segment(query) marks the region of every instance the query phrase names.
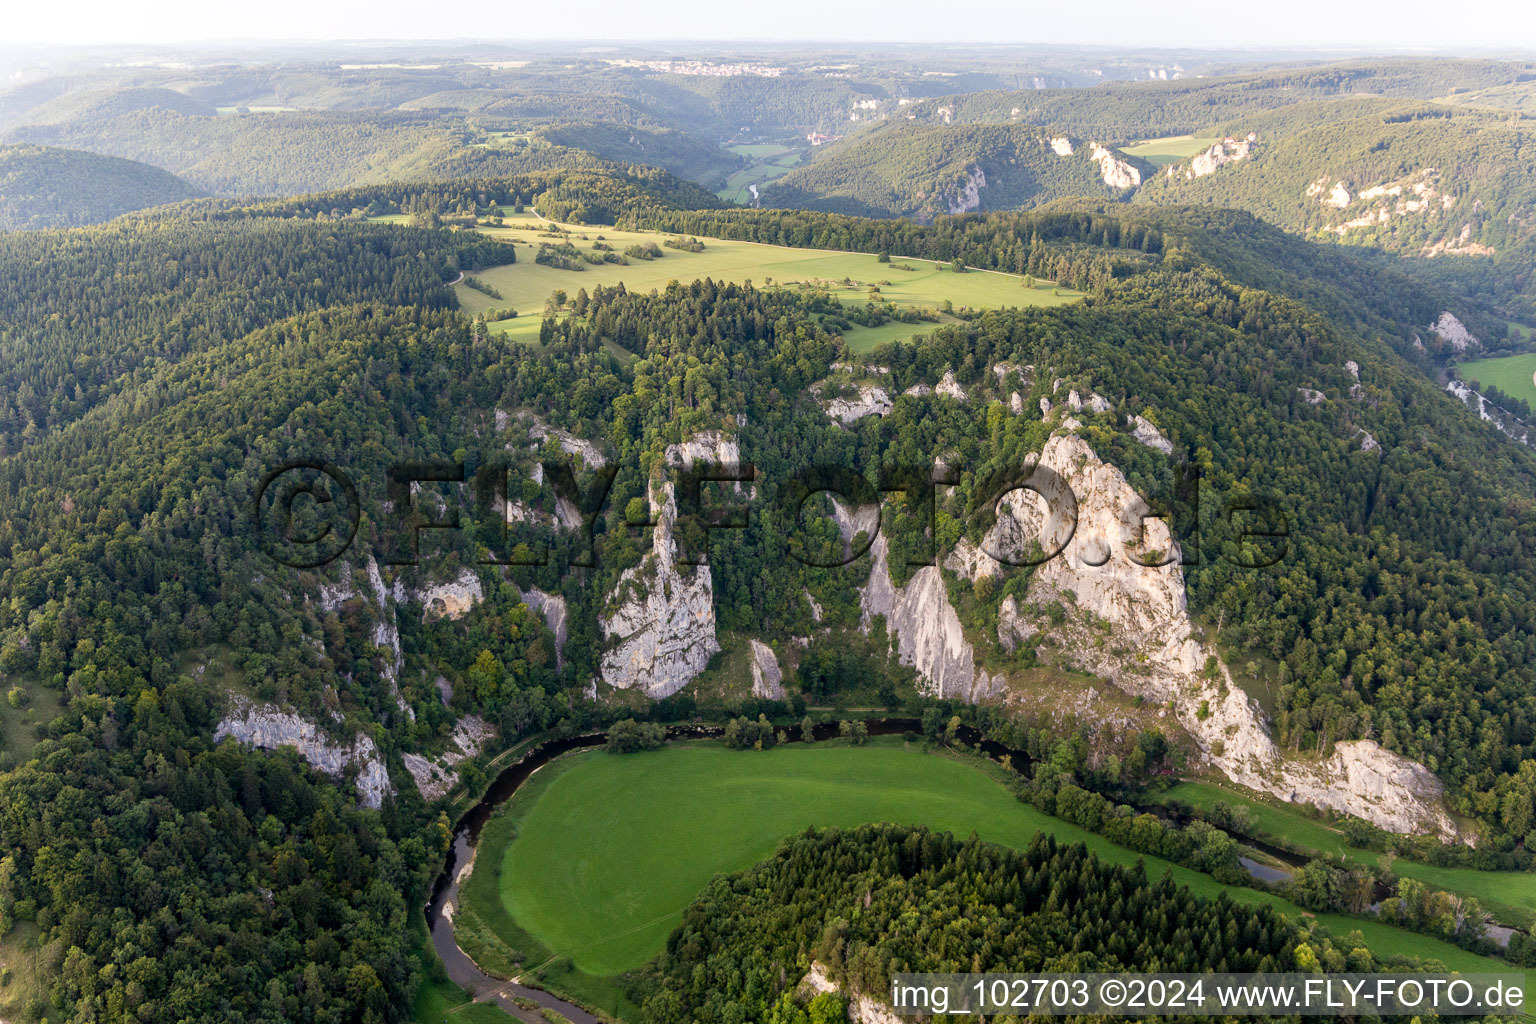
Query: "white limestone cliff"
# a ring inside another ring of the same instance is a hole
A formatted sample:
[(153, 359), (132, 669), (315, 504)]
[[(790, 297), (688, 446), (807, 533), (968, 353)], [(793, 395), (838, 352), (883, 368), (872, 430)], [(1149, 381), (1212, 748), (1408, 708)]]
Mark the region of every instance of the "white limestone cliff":
[(478, 754), (497, 731), (477, 715), (466, 715), (457, 721), (450, 738), (451, 748), (433, 760), (414, 753), (403, 754), (404, 764), (424, 798), (430, 801), (446, 794), (457, 785), (459, 776), (457, 766)]
[(1132, 188), (1141, 185), (1140, 171), (1134, 166), (1098, 143), (1093, 143), (1091, 147), (1091, 156), (1099, 165), (1101, 177), (1105, 184), (1114, 188)]
[(458, 619), (469, 612), (474, 606), (483, 600), (483, 592), (478, 575), (468, 567), (462, 569), (459, 575), (452, 581), (418, 589), (414, 595), (423, 606), (425, 618), (429, 621), (438, 618)]
[(215, 743), (227, 737), (247, 745), (266, 750), (293, 746), (312, 767), (333, 776), (342, 776), (352, 765), (357, 768), (356, 786), (362, 806), (373, 808), (381, 806), (383, 797), (394, 792), (373, 739), (364, 733), (357, 733), (349, 745), (329, 740), (315, 723), (271, 704), (255, 705), (241, 697), (232, 697), (232, 709), (218, 724), (214, 733)]
[(563, 596), (553, 595), (534, 587), (524, 588), (517, 588), (523, 603), (542, 616), (547, 627), (555, 637), (556, 645), (555, 657), (557, 669), (564, 666), (564, 649), (568, 634), (568, 611), (566, 602)]
[[(609, 609), (599, 617), (604, 639), (614, 644), (601, 657), (602, 680), (617, 688), (638, 689), (658, 699), (678, 691), (700, 673), (719, 648), (716, 636), (710, 568), (706, 566), (677, 566), (673, 531), (677, 512), (671, 481), (652, 481), (648, 492), (655, 529), (652, 547), (640, 564), (625, 571), (608, 601)], [(730, 454), (724, 461), (734, 461), (735, 442), (722, 450), (719, 439), (700, 435), (682, 445), (673, 445), (664, 455), (666, 465), (680, 465), (707, 448), (713, 455)]]
[(841, 397), (823, 400), (821, 404), (830, 417), (844, 427), (850, 426), (863, 417), (870, 415), (883, 416), (890, 412), (893, 404), (888, 392), (883, 388), (868, 384), (859, 385), (856, 397), (851, 398)]
[(888, 541), (882, 532), (871, 545), (872, 567), (868, 581), (861, 592), (861, 626), (867, 634), (876, 616), (884, 616), (900, 662), (917, 670), (921, 688), (932, 695), (974, 702), (1000, 692), (1000, 681), (975, 667), (974, 647), (965, 637), (957, 614), (951, 605), (940, 569), (931, 565), (919, 568), (902, 588), (894, 586), (888, 567)]
[(1253, 143), (1252, 139), (1233, 139), (1216, 142), (1208, 149), (1192, 158), (1190, 165), (1186, 172), (1186, 177), (1192, 179), (1212, 174), (1224, 166), (1247, 159), (1252, 151)]
[(965, 181), (959, 185), (957, 193), (949, 197), (946, 202), (947, 212), (953, 216), (980, 209), (980, 190), (988, 184), (982, 167), (977, 166), (968, 169)]
[(1481, 347), (1481, 343), (1453, 313), (1444, 310), (1435, 323), (1429, 328), (1456, 352), (1464, 352), (1470, 347)]
[[(1085, 619), (1109, 625), (1114, 647), (1094, 643), (1082, 623), (1058, 631), (1067, 655), (1078, 666), (1111, 680), (1127, 692), (1172, 705), (1178, 721), (1201, 748), (1208, 760), (1236, 783), (1292, 801), (1309, 803), (1353, 814), (1394, 832), (1429, 832), (1454, 838), (1457, 829), (1443, 807), (1443, 787), (1428, 770), (1365, 739), (1338, 744), (1327, 760), (1283, 756), (1266, 731), (1256, 704), (1235, 684), (1214, 650), (1195, 638), (1175, 543), (1161, 519), (1137, 520), (1147, 507), (1117, 469), (1100, 461), (1086, 442), (1075, 436), (1057, 434), (1047, 444), (1038, 463), (1056, 476), (1037, 475), (1035, 482), (1054, 504), (1066, 500), (1061, 488), (1070, 488), (1078, 504), (1078, 524), (1061, 554), (1035, 569), (1027, 595), (1031, 603), (1047, 603), (1065, 596)], [(1045, 550), (1053, 550), (1065, 533), (1066, 525), (1032, 523), (1025, 529), (1046, 532)], [(1019, 503), (1021, 516), (1028, 519), (1034, 504)]]
[(772, 649), (766, 644), (753, 638), (750, 642), (751, 657), (752, 691), (754, 696), (770, 699), (779, 699), (783, 697), (782, 674), (778, 661)]
[(1066, 137), (1054, 137), (1050, 139), (1050, 145), (1054, 153), (1059, 156), (1064, 157), (1073, 155), (1074, 149), (1073, 143)]
[(946, 369), (939, 384), (935, 388), (935, 393), (962, 402), (967, 400), (967, 393), (957, 380), (952, 369)]
[(1127, 424), (1132, 427), (1132, 435), (1136, 441), (1146, 446), (1170, 456), (1173, 454), (1173, 445), (1160, 431), (1155, 425), (1141, 415), (1132, 415), (1127, 417)]

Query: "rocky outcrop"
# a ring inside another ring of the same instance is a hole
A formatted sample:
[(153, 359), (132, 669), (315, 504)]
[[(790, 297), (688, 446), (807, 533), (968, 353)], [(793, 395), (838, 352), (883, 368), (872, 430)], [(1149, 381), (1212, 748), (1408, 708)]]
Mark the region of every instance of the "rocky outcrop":
[(1351, 195), (1342, 181), (1335, 182), (1331, 188), (1327, 185), (1327, 178), (1323, 177), (1312, 183), (1307, 190), (1308, 196), (1316, 197), (1321, 204), (1331, 206), (1337, 209), (1343, 209), (1349, 206), (1352, 200)]
[(753, 638), (749, 643), (751, 656), (752, 692), (754, 696), (776, 700), (783, 698), (782, 674), (778, 661), (772, 649), (766, 644)]
[(547, 593), (537, 588), (531, 587), (526, 589), (518, 588), (523, 603), (542, 616), (547, 627), (555, 637), (556, 645), (555, 653), (557, 669), (564, 666), (563, 653), (568, 634), (568, 609), (564, 597)]
[(1363, 386), (1360, 382), (1360, 367), (1355, 361), (1351, 360), (1344, 364), (1346, 372), (1351, 376), (1352, 382), (1348, 390), (1349, 397), (1353, 400), (1359, 401), (1364, 400), (1365, 394)]
[(976, 668), (973, 647), (965, 638), (959, 617), (951, 605), (940, 569), (932, 565), (920, 568), (902, 588), (895, 587), (889, 572), (887, 540), (882, 532), (871, 545), (873, 563), (869, 579), (861, 593), (861, 623), (867, 634), (876, 616), (884, 616), (889, 634), (893, 637), (899, 661), (916, 669), (922, 689), (931, 695), (974, 702), (1001, 692), (1001, 681)]
[(874, 385), (864, 384), (859, 386), (855, 398), (840, 397), (822, 400), (821, 404), (830, 417), (844, 427), (850, 426), (865, 416), (872, 415), (884, 416), (891, 410), (893, 403), (887, 391), (883, 388)]
[(1318, 405), (1322, 403), (1326, 397), (1324, 393), (1310, 388), (1302, 387), (1298, 387), (1298, 393), (1304, 401), (1311, 405)]
[(1096, 393), (1090, 393), (1086, 399), (1082, 398), (1076, 390), (1068, 390), (1067, 405), (1072, 411), (1077, 412), (1086, 410), (1093, 413), (1101, 413), (1110, 411), (1113, 407), (1109, 401)]
[(1532, 426), (1519, 418), (1513, 413), (1498, 406), (1460, 380), (1453, 379), (1446, 384), (1445, 390), (1475, 412), (1481, 420), (1488, 422), (1507, 436), (1523, 444), (1532, 445)]
[(457, 766), (463, 762), (478, 755), (495, 733), (495, 729), (478, 716), (466, 715), (456, 723), (450, 738), (450, 749), (439, 757), (431, 760), (420, 755), (407, 753), (403, 757), (405, 766), (425, 799), (434, 800), (448, 793), (457, 785), (459, 776)]
[(1008, 595), (1002, 603), (999, 610), (998, 631), (998, 643), (1007, 653), (1013, 653), (1036, 633), (1034, 628), (1020, 616), (1018, 604), (1013, 595)]
[(1137, 168), (1098, 143), (1093, 143), (1091, 149), (1092, 159), (1099, 164), (1101, 178), (1105, 184), (1113, 188), (1133, 188), (1141, 184), (1141, 174)]
[(413, 594), (423, 606), (425, 618), (429, 621), (444, 617), (451, 619), (461, 618), (483, 599), (483, 592), (478, 575), (472, 569), (464, 568), (456, 579), (449, 582), (419, 589)]
[[(675, 498), (671, 481), (652, 481), (649, 491), (652, 518), (655, 523), (652, 548), (639, 565), (625, 571), (608, 601), (609, 610), (599, 617), (604, 639), (614, 644), (601, 657), (601, 678), (615, 688), (638, 689), (658, 699), (678, 691), (702, 671), (719, 647), (716, 637), (711, 574), (708, 566), (678, 567), (673, 532), (676, 519)], [(720, 439), (701, 434), (685, 444), (669, 448), (663, 459), (667, 465), (678, 465), (705, 450), (721, 454)]]
[(1360, 441), (1360, 450), (1366, 452), (1379, 451), (1380, 445), (1374, 437), (1367, 431), (1362, 428), (1357, 428), (1355, 436)]
[(1469, 348), (1481, 348), (1481, 341), (1468, 330), (1462, 322), (1455, 315), (1448, 311), (1443, 311), (1435, 323), (1429, 326), (1431, 331), (1458, 353), (1464, 352)]
[(1190, 165), (1186, 172), (1186, 177), (1191, 179), (1205, 176), (1213, 173), (1228, 164), (1245, 160), (1250, 156), (1254, 143), (1254, 137), (1243, 139), (1228, 139), (1215, 143), (1208, 149), (1192, 158)]
[(1144, 445), (1171, 456), (1173, 452), (1173, 445), (1160, 431), (1155, 425), (1141, 415), (1137, 414), (1127, 417), (1127, 424), (1132, 427), (1132, 435), (1135, 440)]
[(966, 179), (958, 187), (957, 193), (947, 198), (946, 205), (948, 214), (957, 215), (980, 209), (980, 190), (988, 184), (982, 167), (977, 166), (968, 169)]
[(361, 805), (378, 809), (385, 795), (394, 792), (373, 739), (364, 733), (357, 733), (350, 744), (330, 741), (317, 725), (292, 712), (271, 704), (256, 705), (236, 697), (229, 715), (219, 722), (214, 733), (215, 743), (227, 737), (256, 748), (269, 750), (291, 746), (313, 767), (332, 776), (342, 777), (351, 767), (357, 770), (356, 783)]
[(967, 400), (967, 394), (963, 387), (959, 384), (952, 370), (946, 369), (939, 384), (935, 388), (935, 393), (962, 402)]
[[(1329, 760), (1285, 758), (1267, 733), (1255, 703), (1234, 683), (1215, 651), (1196, 639), (1188, 611), (1177, 546), (1161, 519), (1140, 519), (1148, 507), (1115, 468), (1100, 461), (1083, 439), (1058, 433), (1047, 443), (1039, 462), (1056, 476), (1037, 475), (1036, 483), (1055, 507), (1066, 500), (1065, 487), (1076, 497), (1079, 521), (1061, 554), (1035, 569), (1027, 595), (1032, 605), (1068, 598), (1077, 613), (1067, 626), (1053, 632), (1067, 657), (1080, 667), (1107, 678), (1126, 691), (1171, 706), (1178, 721), (1215, 766), (1235, 782), (1252, 789), (1357, 815), (1391, 831), (1457, 834), (1442, 804), (1440, 783), (1425, 769), (1366, 740), (1338, 745)], [(1049, 551), (1065, 536), (1066, 524), (1041, 523)], [(1108, 624), (1113, 646), (1094, 642), (1093, 624)]]
[[(847, 1012), (849, 1020), (855, 1024), (904, 1024), (889, 1006), (861, 993), (853, 993), (848, 1000)], [(796, 987), (796, 994), (804, 1001), (823, 993), (834, 993), (840, 990), (839, 984), (831, 979), (824, 964), (813, 960), (809, 970)]]
[(606, 465), (606, 458), (601, 449), (596, 443), (577, 437), (557, 428), (551, 427), (538, 417), (532, 417), (528, 433), (536, 442), (552, 438), (563, 452), (579, 457), (586, 469), (598, 469)]
[(1054, 137), (1050, 139), (1050, 145), (1054, 153), (1061, 157), (1065, 157), (1073, 155), (1074, 151), (1073, 143), (1067, 137)]

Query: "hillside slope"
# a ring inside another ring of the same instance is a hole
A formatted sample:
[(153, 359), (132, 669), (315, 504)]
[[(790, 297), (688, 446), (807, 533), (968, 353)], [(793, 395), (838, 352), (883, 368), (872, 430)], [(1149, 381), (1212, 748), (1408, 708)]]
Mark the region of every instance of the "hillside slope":
[(833, 147), (811, 163), (760, 189), (762, 204), (871, 216), (909, 216), (926, 221), (939, 214), (1028, 208), (1063, 196), (1123, 197), (1152, 172), (1150, 165), (1077, 138), (1020, 125), (932, 126), (894, 122)]
[(79, 226), (105, 221), (128, 212), (203, 195), (201, 190), (167, 171), (134, 161), (65, 149), (31, 146), (0, 146), (0, 231)]

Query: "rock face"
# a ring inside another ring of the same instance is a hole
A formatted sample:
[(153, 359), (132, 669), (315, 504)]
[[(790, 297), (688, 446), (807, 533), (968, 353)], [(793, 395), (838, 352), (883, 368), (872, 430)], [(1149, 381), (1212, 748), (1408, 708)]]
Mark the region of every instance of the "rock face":
[[(1144, 535), (1133, 525), (1147, 506), (1114, 467), (1102, 463), (1081, 438), (1058, 434), (1047, 443), (1039, 463), (1055, 472), (1057, 479), (1041, 478), (1038, 484), (1055, 505), (1065, 499), (1060, 489), (1069, 486), (1078, 503), (1078, 525), (1062, 553), (1034, 570), (1028, 594), (1031, 603), (1046, 603), (1068, 594), (1076, 608), (1110, 627), (1115, 649), (1095, 644), (1086, 629), (1062, 634), (1065, 650), (1079, 666), (1110, 679), (1127, 692), (1172, 705), (1179, 722), (1204, 750), (1209, 760), (1235, 782), (1260, 791), (1353, 814), (1395, 832), (1431, 832), (1454, 838), (1457, 829), (1442, 807), (1443, 788), (1428, 770), (1367, 740), (1338, 744), (1328, 760), (1288, 759), (1281, 754), (1263, 726), (1256, 705), (1236, 685), (1214, 651), (1194, 638), (1176, 546), (1161, 519), (1143, 520)], [(1051, 551), (1065, 533), (1065, 525), (1044, 524)], [(1161, 562), (1173, 557), (1166, 565), (1145, 567), (1138, 562)]]
[(529, 429), (530, 436), (536, 440), (554, 439), (561, 450), (568, 454), (580, 457), (587, 469), (598, 469), (606, 465), (606, 459), (600, 448), (596, 443), (577, 437), (557, 428), (550, 427), (535, 416)]
[(966, 180), (960, 185), (956, 194), (948, 198), (946, 204), (948, 214), (957, 215), (979, 209), (981, 204), (979, 191), (987, 185), (985, 173), (980, 166), (968, 168)]
[(1323, 392), (1300, 386), (1297, 390), (1302, 399), (1309, 404), (1314, 405), (1322, 404), (1326, 397)]
[(946, 369), (939, 384), (934, 388), (937, 394), (951, 398), (957, 401), (965, 401), (968, 397), (966, 391), (958, 382), (952, 370)]
[(1055, 137), (1050, 140), (1050, 145), (1053, 151), (1059, 156), (1065, 157), (1073, 155), (1074, 149), (1073, 143), (1067, 137)]
[(893, 404), (888, 392), (882, 387), (865, 384), (859, 387), (857, 395), (852, 398), (839, 397), (823, 401), (823, 407), (830, 417), (844, 427), (850, 426), (858, 420), (869, 415), (885, 416), (891, 409)]
[(564, 597), (547, 593), (537, 588), (531, 587), (525, 590), (519, 587), (519, 593), (523, 602), (536, 612), (542, 615), (546, 625), (557, 640), (555, 653), (557, 669), (564, 666), (563, 651), (568, 635), (568, 610)]
[[(861, 993), (853, 993), (849, 998), (847, 1010), (849, 1019), (854, 1024), (903, 1024), (903, 1020), (889, 1006)], [(797, 986), (797, 992), (803, 997), (813, 997), (818, 994), (839, 991), (840, 986), (828, 976), (826, 965), (813, 960), (807, 973)]]
[(903, 588), (895, 588), (889, 572), (887, 540), (883, 533), (871, 544), (873, 563), (869, 579), (861, 593), (862, 626), (867, 634), (876, 615), (884, 615), (888, 631), (894, 638), (899, 661), (916, 669), (923, 689), (932, 695), (974, 702), (1000, 692), (1001, 682), (975, 667), (974, 648), (965, 638), (959, 618), (950, 603), (942, 575), (936, 566), (925, 566), (917, 571)]
[(458, 782), (457, 765), (477, 755), (495, 734), (495, 729), (478, 716), (466, 715), (456, 723), (450, 739), (451, 748), (434, 761), (416, 754), (404, 754), (403, 760), (407, 769), (425, 799), (434, 800), (448, 793)]
[(1436, 322), (1429, 328), (1456, 352), (1464, 352), (1470, 347), (1482, 347), (1479, 339), (1471, 333), (1455, 315), (1448, 311), (1443, 311)]
[(1141, 185), (1141, 175), (1138, 169), (1098, 143), (1093, 143), (1091, 150), (1092, 159), (1099, 164), (1101, 177), (1105, 184), (1114, 188), (1132, 188)]
[(752, 658), (751, 667), (753, 681), (752, 690), (754, 696), (775, 700), (783, 698), (782, 673), (775, 654), (769, 646), (756, 639), (751, 639), (750, 644)]
[(484, 598), (479, 578), (470, 568), (463, 568), (456, 579), (450, 582), (418, 590), (415, 595), (422, 603), (426, 620), (444, 617), (455, 620), (466, 614)]
[[(379, 567), (371, 554), (366, 564), (370, 593), (364, 598), (370, 600), (375, 621), (371, 637), (373, 645), (380, 649), (383, 661), (380, 671), (400, 711), (413, 721), (415, 717), (414, 712), (405, 702), (398, 689), (399, 674), (404, 663), (395, 614), (395, 601), (398, 596), (385, 587)], [(342, 581), (335, 584), (321, 584), (317, 601), (322, 611), (328, 613), (338, 611), (347, 601), (363, 596), (352, 586), (352, 570), (348, 568)]]
[(1171, 456), (1173, 452), (1173, 445), (1158, 429), (1155, 425), (1140, 415), (1132, 415), (1127, 418), (1127, 424), (1132, 427), (1132, 435), (1139, 443)]
[[(608, 602), (610, 609), (599, 618), (604, 638), (615, 643), (601, 658), (601, 678), (616, 688), (637, 688), (658, 699), (676, 692), (701, 672), (718, 649), (709, 566), (677, 567), (673, 530), (677, 515), (672, 483), (653, 481), (648, 492), (655, 529), (653, 547), (639, 565), (625, 571)], [(735, 442), (725, 443), (717, 436), (699, 435), (684, 444), (671, 446), (665, 454), (666, 465), (682, 465), (706, 452), (727, 462), (736, 460)]]
[(357, 766), (356, 786), (363, 806), (373, 808), (381, 806), (384, 795), (394, 792), (373, 739), (359, 732), (349, 746), (335, 743), (326, 738), (314, 723), (271, 704), (254, 705), (241, 698), (233, 698), (234, 705), (230, 713), (215, 727), (214, 738), (216, 742), (227, 737), (256, 748), (270, 750), (285, 746), (295, 748), (312, 767), (334, 776), (342, 776), (350, 766)]
[(1185, 176), (1189, 178), (1199, 178), (1213, 173), (1225, 165), (1247, 159), (1251, 153), (1253, 142), (1249, 139), (1232, 139), (1215, 143), (1207, 150), (1193, 157)]
[(1454, 379), (1447, 383), (1445, 390), (1475, 412), (1481, 420), (1491, 423), (1504, 434), (1523, 444), (1532, 445), (1531, 426), (1510, 412), (1495, 404), (1463, 382)]
[(1010, 595), (1005, 598), (1000, 607), (998, 629), (998, 642), (1005, 651), (1012, 653), (1022, 644), (1028, 641), (1035, 633), (1034, 628), (1020, 618), (1018, 605), (1014, 596)]

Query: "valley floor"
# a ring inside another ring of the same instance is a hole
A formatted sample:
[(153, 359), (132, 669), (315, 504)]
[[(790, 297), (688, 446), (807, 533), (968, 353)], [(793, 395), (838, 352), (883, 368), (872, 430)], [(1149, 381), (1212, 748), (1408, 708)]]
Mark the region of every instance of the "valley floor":
[(811, 826), (848, 826), (877, 821), (917, 824), (1021, 848), (1042, 831), (1068, 843), (1084, 843), (1107, 862), (1144, 865), (1151, 878), (1167, 872), (1197, 893), (1271, 906), (1291, 918), (1316, 921), (1340, 936), (1357, 930), (1377, 955), (1432, 958), (1458, 970), (1497, 971), (1508, 967), (1443, 942), (1370, 920), (1308, 912), (1269, 892), (1223, 885), (1198, 872), (1135, 853), (1019, 802), (1003, 784), (1001, 767), (950, 753), (926, 753), (892, 736), (857, 749), (842, 742), (790, 745), (765, 752), (728, 750), (717, 742), (670, 746), (659, 752), (617, 757), (598, 750), (572, 754), (542, 769), (490, 819), (481, 835), (475, 870), (463, 886), (463, 907), (455, 923), (460, 945), (487, 969), (536, 977), (582, 1001), (622, 1015), (629, 1009), (613, 977), (639, 967), (660, 950), (685, 908), (715, 874), (742, 869), (767, 857), (781, 840)]

